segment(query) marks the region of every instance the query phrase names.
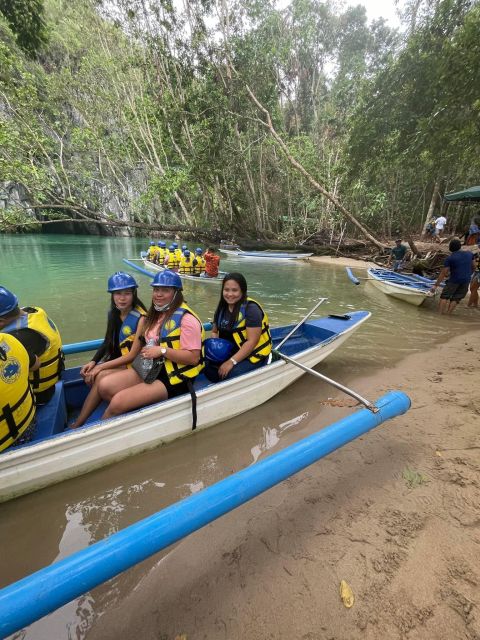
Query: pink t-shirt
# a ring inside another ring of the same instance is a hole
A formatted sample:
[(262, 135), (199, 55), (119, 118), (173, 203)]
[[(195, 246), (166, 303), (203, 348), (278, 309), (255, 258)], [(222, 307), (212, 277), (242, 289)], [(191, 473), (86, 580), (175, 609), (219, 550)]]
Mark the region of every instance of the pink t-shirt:
[[(180, 335), (180, 348), (192, 351), (201, 349), (201, 328), (199, 323), (193, 315), (189, 313), (185, 313), (182, 318), (180, 326), (181, 330)], [(145, 333), (145, 339), (148, 343), (149, 339), (153, 338), (157, 340), (159, 334), (161, 322), (163, 321), (163, 313), (157, 322), (150, 330)]]

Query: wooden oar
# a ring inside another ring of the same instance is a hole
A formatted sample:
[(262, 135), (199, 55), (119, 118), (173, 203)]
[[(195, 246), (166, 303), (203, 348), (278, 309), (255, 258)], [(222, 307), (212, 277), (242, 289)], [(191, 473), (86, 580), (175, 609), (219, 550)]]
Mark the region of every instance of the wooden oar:
[(304, 371), (324, 381), (348, 395), (352, 397), (362, 404), (367, 408), (374, 413), (376, 413), (380, 410), (372, 403), (353, 390), (318, 372), (289, 357), (275, 349), (272, 351), (275, 353), (285, 361), (298, 367)]

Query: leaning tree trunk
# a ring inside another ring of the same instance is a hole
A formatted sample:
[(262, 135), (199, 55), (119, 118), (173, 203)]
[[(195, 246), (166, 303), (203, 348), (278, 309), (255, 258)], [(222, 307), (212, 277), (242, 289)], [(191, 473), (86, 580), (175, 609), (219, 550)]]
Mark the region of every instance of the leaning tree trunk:
[(269, 131), (275, 141), (279, 146), (290, 163), (294, 167), (305, 177), (315, 190), (319, 192), (332, 203), (342, 214), (346, 219), (359, 229), (360, 232), (372, 243), (383, 252), (386, 246), (378, 240), (354, 217), (352, 213), (345, 208), (338, 199), (320, 184), (290, 153), (287, 146), (274, 128), (269, 111), (261, 104), (255, 95), (247, 84), (245, 84), (246, 89), (250, 98), (259, 110), (264, 114), (266, 121), (262, 120), (260, 121)]
[(428, 222), (430, 221), (432, 217), (434, 212), (435, 206), (439, 197), (440, 187), (440, 177), (437, 176), (435, 182), (433, 191), (429, 207), (427, 214), (422, 226), (421, 233), (423, 235), (425, 235)]

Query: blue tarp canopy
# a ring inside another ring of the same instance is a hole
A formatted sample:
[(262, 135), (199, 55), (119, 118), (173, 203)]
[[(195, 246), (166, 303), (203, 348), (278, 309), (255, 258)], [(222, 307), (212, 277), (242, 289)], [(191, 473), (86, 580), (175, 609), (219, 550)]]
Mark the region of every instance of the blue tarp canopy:
[(474, 186), (465, 190), (464, 190), (444, 195), (445, 200), (453, 202), (457, 201), (470, 202), (480, 202), (480, 185), (478, 186)]

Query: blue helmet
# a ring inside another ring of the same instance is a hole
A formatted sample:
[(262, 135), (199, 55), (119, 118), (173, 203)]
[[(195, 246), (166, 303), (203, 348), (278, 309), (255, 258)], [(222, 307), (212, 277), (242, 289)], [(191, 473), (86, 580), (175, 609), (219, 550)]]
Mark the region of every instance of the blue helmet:
[(163, 241), (161, 241), (157, 244), (161, 247), (164, 248), (166, 247), (166, 243)]
[(234, 350), (234, 345), (230, 341), (219, 338), (209, 338), (204, 341), (205, 357), (214, 362), (220, 363), (226, 361), (232, 354)]
[(190, 255), (190, 251), (187, 249), (184, 250), (184, 255), (185, 257), (189, 257)]
[(18, 300), (17, 296), (2, 286), (0, 286), (0, 317), (10, 312), (15, 309), (18, 305)]
[(134, 278), (129, 274), (124, 272), (117, 272), (109, 277), (107, 289), (110, 294), (116, 291), (133, 288), (137, 288), (138, 285)]
[(172, 245), (174, 249), (177, 249), (178, 247), (178, 243), (174, 242), (173, 241)]
[(156, 287), (172, 287), (180, 290), (183, 288), (181, 279), (179, 275), (175, 272), (167, 269), (163, 271), (156, 274), (149, 286)]
[(188, 249), (188, 246), (185, 244), (183, 244), (181, 248), (182, 248), (182, 251), (186, 251), (184, 250)]
[(150, 246), (155, 246), (156, 243), (154, 241), (150, 241)]
[(203, 252), (201, 248), (199, 247), (198, 246), (195, 250), (195, 253), (199, 255), (201, 255)]
[(169, 250), (171, 251), (175, 251), (175, 247), (172, 243), (172, 245), (170, 245)]

